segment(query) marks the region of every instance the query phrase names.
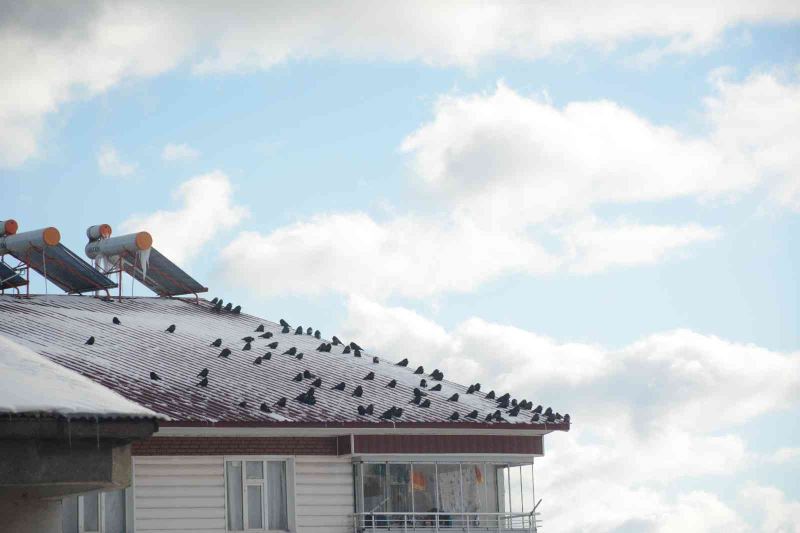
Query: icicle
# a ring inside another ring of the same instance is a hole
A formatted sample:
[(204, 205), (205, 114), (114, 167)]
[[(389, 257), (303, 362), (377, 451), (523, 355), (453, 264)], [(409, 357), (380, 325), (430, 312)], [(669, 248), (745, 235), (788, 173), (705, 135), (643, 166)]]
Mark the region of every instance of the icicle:
[(95, 416), (96, 432), (96, 443), (97, 449), (100, 449), (100, 440), (99, 421), (99, 417)]
[(147, 269), (149, 262), (151, 248), (147, 248), (146, 250), (142, 250), (138, 252), (143, 276), (143, 279), (146, 279)]

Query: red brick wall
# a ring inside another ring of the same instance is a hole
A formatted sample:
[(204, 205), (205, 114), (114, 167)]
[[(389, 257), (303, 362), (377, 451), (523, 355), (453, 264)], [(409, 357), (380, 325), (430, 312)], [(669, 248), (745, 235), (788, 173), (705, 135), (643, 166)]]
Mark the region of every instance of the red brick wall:
[(509, 454), (543, 454), (543, 442), (541, 436), (485, 435), (356, 435), (354, 439), (355, 453), (374, 453), (381, 454), (404, 453), (430, 454), (445, 453), (486, 453)]
[[(142, 441), (134, 442), (132, 446), (132, 454), (136, 456), (157, 455), (337, 455), (337, 437), (151, 437)], [(342, 452), (349, 453), (349, 449)]]

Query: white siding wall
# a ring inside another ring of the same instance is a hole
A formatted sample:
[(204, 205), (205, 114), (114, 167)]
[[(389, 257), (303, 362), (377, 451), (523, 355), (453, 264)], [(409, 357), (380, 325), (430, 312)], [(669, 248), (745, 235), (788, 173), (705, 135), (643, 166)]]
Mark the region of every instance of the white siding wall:
[(298, 533), (351, 533), (353, 529), (352, 516), (354, 502), (352, 464), (350, 458), (346, 457), (341, 458), (317, 456), (297, 456), (295, 461), (296, 521)]
[[(150, 457), (134, 456), (134, 516), (136, 533), (173, 533), (182, 532), (225, 533), (224, 456), (194, 456)], [(294, 461), (295, 481), (295, 520), (297, 533), (350, 533), (352, 529), (353, 495), (352, 465), (349, 458), (314, 456), (296, 456)]]

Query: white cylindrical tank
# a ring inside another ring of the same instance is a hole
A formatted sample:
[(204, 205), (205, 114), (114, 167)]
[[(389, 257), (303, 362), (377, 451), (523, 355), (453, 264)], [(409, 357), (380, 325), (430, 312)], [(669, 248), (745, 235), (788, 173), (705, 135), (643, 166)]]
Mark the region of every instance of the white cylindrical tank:
[(0, 254), (5, 254), (10, 253), (16, 256), (23, 255), (32, 247), (42, 248), (46, 246), (54, 246), (60, 243), (60, 232), (54, 227), (48, 227), (42, 229), (4, 236), (0, 237)]
[(152, 236), (147, 232), (144, 231), (136, 233), (91, 241), (86, 246), (85, 251), (87, 256), (92, 259), (96, 259), (98, 256), (111, 257), (117, 256), (126, 251), (135, 254), (149, 250), (152, 245)]
[(112, 233), (112, 229), (110, 225), (106, 224), (99, 224), (87, 228), (86, 233), (90, 241), (101, 239), (106, 239), (110, 237)]
[(13, 219), (6, 220), (0, 221), (0, 236), (12, 235), (17, 233), (18, 227), (17, 222)]

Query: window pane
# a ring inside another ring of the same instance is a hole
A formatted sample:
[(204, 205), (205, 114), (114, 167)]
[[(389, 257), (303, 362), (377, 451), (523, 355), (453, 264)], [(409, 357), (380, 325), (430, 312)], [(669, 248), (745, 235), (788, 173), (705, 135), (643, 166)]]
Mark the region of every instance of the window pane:
[(411, 512), (411, 486), (410, 482), (411, 470), (411, 464), (391, 464), (388, 466), (389, 482), (388, 488), (389, 494), (389, 498), (387, 512)]
[(522, 492), (523, 500), (522, 504), (524, 512), (530, 512), (535, 504), (533, 490), (533, 465), (531, 464), (521, 466), (522, 472)]
[(518, 466), (511, 466), (509, 469), (509, 476), (510, 480), (508, 489), (510, 494), (510, 508), (511, 512), (522, 512), (522, 501), (521, 468)]
[(485, 511), (484, 499), (485, 491), (485, 480), (482, 464), (462, 464), (462, 478), (463, 504), (465, 512), (481, 512)]
[(125, 490), (118, 490), (104, 493), (104, 533), (125, 533)]
[(242, 465), (241, 461), (231, 461), (226, 463), (228, 529), (236, 531), (243, 530), (243, 505), (242, 482)]
[(435, 465), (431, 464), (414, 464), (412, 471), (413, 511), (418, 513), (433, 512), (437, 511), (436, 489), (435, 476)]
[(493, 465), (495, 472), (495, 478), (497, 486), (497, 503), (499, 512), (510, 512), (510, 495), (508, 491), (508, 467), (505, 465)]
[(287, 493), (286, 461), (270, 461), (267, 465), (268, 470), (267, 493), (269, 499), (268, 504), (268, 528), (271, 530), (288, 530)]
[[(439, 493), (439, 508), (441, 512), (461, 512), (460, 464), (438, 464), (438, 477), (437, 481)], [(449, 519), (446, 518), (444, 525), (448, 525)]]
[(263, 461), (246, 461), (246, 473), (247, 479), (263, 479)]
[[(386, 482), (386, 464), (364, 464), (363, 488), (364, 498), (364, 508), (365, 512), (386, 512), (387, 507)], [(375, 521), (379, 525), (386, 523), (385, 517), (376, 517)], [(366, 521), (368, 526), (373, 525), (369, 516)]]
[(484, 498), (485, 502), (485, 512), (500, 512), (501, 507), (499, 504), (499, 494), (497, 480), (496, 465), (488, 464), (483, 466), (486, 474), (485, 481), (486, 482)]
[(248, 528), (255, 529), (259, 529), (263, 528), (262, 497), (262, 487), (259, 485), (247, 485)]
[(62, 498), (62, 533), (78, 533), (78, 496), (70, 496)]
[(100, 523), (99, 518), (99, 492), (92, 492), (81, 496), (83, 503), (83, 521), (84, 531), (89, 532), (98, 532)]

